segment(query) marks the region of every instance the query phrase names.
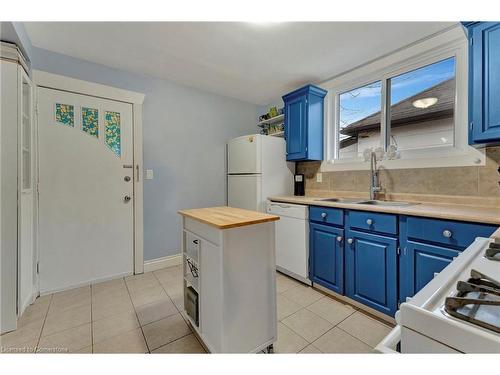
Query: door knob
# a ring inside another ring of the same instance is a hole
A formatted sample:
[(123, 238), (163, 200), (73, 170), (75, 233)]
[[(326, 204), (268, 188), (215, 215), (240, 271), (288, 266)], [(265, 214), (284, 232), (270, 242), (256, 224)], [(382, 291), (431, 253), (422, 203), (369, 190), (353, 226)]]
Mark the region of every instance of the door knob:
[(129, 176), (125, 176), (124, 179), (124, 181), (129, 182), (131, 179), (131, 177)]
[(347, 240), (348, 244), (352, 244), (353, 243), (353, 239), (351, 238), (350, 238)]
[(367, 219), (366, 221), (367, 225), (372, 225), (373, 224), (373, 220), (371, 219)]
[(127, 194), (124, 198), (125, 203), (126, 202), (129, 202), (131, 199), (132, 198), (128, 195)]
[(335, 239), (339, 242), (342, 242), (343, 239), (342, 236), (339, 236)]
[(321, 212), (321, 217), (324, 218), (326, 218), (327, 215), (324, 211), (322, 214)]

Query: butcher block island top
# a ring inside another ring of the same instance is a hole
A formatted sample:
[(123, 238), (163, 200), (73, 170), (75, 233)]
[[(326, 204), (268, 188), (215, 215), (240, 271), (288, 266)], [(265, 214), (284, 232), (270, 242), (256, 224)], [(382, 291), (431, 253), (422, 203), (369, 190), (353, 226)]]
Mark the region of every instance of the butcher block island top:
[(178, 211), (179, 214), (215, 227), (219, 229), (226, 229), (269, 222), (279, 220), (279, 216), (266, 214), (259, 212), (225, 206), (218, 207), (214, 207), (182, 210)]

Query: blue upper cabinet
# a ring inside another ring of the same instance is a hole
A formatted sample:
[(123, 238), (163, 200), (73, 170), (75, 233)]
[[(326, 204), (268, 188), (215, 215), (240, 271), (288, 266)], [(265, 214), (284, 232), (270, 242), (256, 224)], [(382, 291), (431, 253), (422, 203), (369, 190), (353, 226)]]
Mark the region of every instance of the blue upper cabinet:
[(289, 161), (323, 160), (323, 134), (324, 112), (324, 98), (327, 92), (320, 88), (312, 85), (308, 85), (284, 96), (285, 132), (287, 159)]
[(471, 22), (463, 24), (467, 29), (469, 41), (469, 114), (470, 127), (469, 136), (469, 143), (476, 145), (496, 143), (500, 143), (500, 27), (500, 22)]

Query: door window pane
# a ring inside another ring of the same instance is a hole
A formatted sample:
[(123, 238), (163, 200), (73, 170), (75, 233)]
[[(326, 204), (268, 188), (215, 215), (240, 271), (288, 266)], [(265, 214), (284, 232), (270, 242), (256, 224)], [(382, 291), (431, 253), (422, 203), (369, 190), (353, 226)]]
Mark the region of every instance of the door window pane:
[(339, 113), (339, 158), (344, 159), (362, 157), (365, 149), (380, 147), (380, 138), (381, 130), (380, 126), (381, 118), (381, 82), (379, 81), (340, 94), (339, 99), (340, 108)]
[(450, 58), (394, 77), (390, 80), (391, 96), (390, 143), (400, 151), (445, 146), (454, 146), (454, 117), (455, 95), (455, 58)]
[(82, 130), (88, 134), (97, 138), (98, 136), (98, 111), (97, 109), (82, 107)]
[(105, 111), (105, 141), (107, 145), (117, 156), (121, 156), (121, 145), (120, 122), (120, 113), (109, 111)]
[(74, 127), (74, 106), (72, 105), (56, 103), (56, 112), (55, 116), (56, 118), (56, 122), (57, 122), (63, 125)]

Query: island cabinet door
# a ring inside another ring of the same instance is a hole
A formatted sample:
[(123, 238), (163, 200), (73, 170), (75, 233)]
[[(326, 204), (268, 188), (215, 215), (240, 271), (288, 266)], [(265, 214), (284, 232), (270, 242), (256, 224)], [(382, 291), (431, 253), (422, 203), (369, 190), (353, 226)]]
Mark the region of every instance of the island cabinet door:
[(397, 307), (397, 240), (394, 238), (372, 234), (359, 232), (347, 229), (346, 234), (345, 256), (346, 254), (346, 292), (347, 296), (364, 304), (391, 316), (395, 314)]
[(310, 223), (310, 277), (313, 282), (321, 285), (337, 293), (344, 294), (344, 277), (343, 273), (344, 269), (344, 251), (343, 240), (344, 230), (337, 228), (325, 225)]

